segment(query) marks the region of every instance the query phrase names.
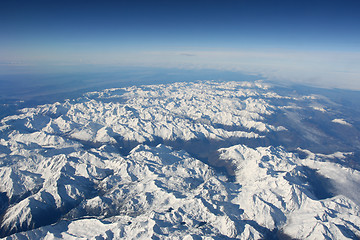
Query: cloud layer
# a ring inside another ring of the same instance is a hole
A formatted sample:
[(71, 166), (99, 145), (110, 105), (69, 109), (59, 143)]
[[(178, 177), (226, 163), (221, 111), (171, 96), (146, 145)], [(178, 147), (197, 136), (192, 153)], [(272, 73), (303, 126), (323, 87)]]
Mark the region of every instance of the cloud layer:
[(130, 64), (159, 67), (173, 67), (189, 69), (212, 69), (238, 71), (250, 74), (258, 74), (269, 80), (278, 81), (300, 83), (330, 88), (343, 88), (360, 90), (360, 53), (354, 52), (321, 52), (277, 51), (272, 51), (192, 51), (182, 52), (172, 51), (144, 52), (141, 58), (127, 58), (126, 61), (120, 59), (119, 64)]
[(87, 65), (102, 66), (106, 65), (111, 66), (129, 66), (167, 68), (194, 69), (212, 69), (216, 70), (240, 72), (247, 74), (259, 75), (268, 80), (292, 83), (299, 83), (328, 88), (340, 88), (345, 89), (360, 90), (360, 52), (328, 51), (298, 51), (293, 50), (289, 51), (276, 49), (272, 50), (251, 51), (247, 50), (221, 50), (217, 49), (207, 50), (191, 50), (178, 48), (174, 50), (142, 51), (127, 51), (118, 50), (87, 54), (75, 53), (68, 55), (47, 56), (45, 55), (38, 59), (26, 58), (19, 59), (15, 58), (7, 63), (3, 61), (0, 65), (0, 74), (23, 71), (24, 68), (29, 69), (35, 65), (41, 69), (47, 70), (56, 71), (56, 66), (76, 66)]

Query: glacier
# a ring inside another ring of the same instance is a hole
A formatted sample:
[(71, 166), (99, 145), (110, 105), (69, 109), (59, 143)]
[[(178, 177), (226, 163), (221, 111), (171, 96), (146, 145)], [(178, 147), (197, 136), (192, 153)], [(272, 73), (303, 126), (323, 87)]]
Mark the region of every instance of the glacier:
[(359, 150), (357, 140), (343, 148), (336, 138), (332, 141), (327, 132), (313, 122), (313, 118), (319, 118), (322, 126), (331, 126), (333, 131), (358, 133), (356, 122), (343, 116), (338, 119), (337, 105), (320, 95), (304, 95), (281, 91), (262, 81), (249, 82), (199, 81), (114, 88), (85, 93), (82, 97), (20, 110), (17, 114), (3, 117), (0, 121), (0, 237), (12, 239), (244, 239), (357, 239), (360, 235), (360, 198), (356, 191), (360, 185), (360, 169), (354, 151)]

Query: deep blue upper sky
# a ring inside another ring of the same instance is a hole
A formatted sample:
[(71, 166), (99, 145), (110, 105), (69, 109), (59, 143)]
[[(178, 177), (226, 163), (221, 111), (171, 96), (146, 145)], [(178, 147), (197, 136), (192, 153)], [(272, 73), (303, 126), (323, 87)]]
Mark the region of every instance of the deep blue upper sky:
[(360, 41), (360, 2), (348, 0), (338, 1), (263, 1), (255, 0), (207, 1), (140, 1), (136, 0), (128, 1), (44, 1), (29, 1), (7, 0), (1, 2), (0, 13), (1, 45), (18, 47), (24, 44), (34, 48), (49, 47), (70, 48), (77, 44), (87, 44), (98, 48), (101, 44), (134, 46), (135, 47), (161, 46), (228, 47), (238, 48), (244, 47), (280, 47), (285, 46), (291, 48), (334, 48), (345, 49), (358, 48)]
[[(99, 64), (120, 64), (161, 65), (163, 59), (166, 63), (214, 66), (206, 60), (211, 57), (222, 59), (220, 63), (242, 64), (247, 57), (254, 62), (249, 68), (260, 65), (264, 67), (275, 62), (284, 61), (284, 57), (274, 58), (277, 53), (301, 52), (352, 53), (360, 51), (360, 1), (354, 0), (294, 1), (290, 0), (284, 1), (237, 0), (223, 1), (141, 1), (137, 0), (121, 1), (54, 1), (30, 1), (6, 0), (0, 2), (0, 63), (41, 64), (49, 63), (64, 64), (84, 63)], [(200, 52), (207, 52), (202, 58), (186, 60), (184, 56), (196, 56)], [(227, 53), (246, 52), (246, 56), (240, 55), (227, 58)], [(339, 68), (338, 72), (349, 72), (348, 68)], [(344, 60), (352, 63), (354, 55)], [(322, 55), (318, 62), (330, 58)], [(295, 59), (303, 59), (300, 55)]]

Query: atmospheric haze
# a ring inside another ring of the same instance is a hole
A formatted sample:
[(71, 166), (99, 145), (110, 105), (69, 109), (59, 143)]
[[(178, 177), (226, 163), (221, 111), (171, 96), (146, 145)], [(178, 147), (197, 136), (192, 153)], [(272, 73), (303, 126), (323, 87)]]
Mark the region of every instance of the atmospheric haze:
[(351, 0), (339, 1), (202, 1), (41, 1), (2, 1), (0, 10), (0, 238), (13, 239), (360, 239), (360, 96), (360, 2)]

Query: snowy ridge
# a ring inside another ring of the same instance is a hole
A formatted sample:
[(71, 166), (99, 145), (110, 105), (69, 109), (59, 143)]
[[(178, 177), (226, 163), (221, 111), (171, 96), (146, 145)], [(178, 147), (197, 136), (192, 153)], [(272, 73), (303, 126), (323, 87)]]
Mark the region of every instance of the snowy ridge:
[[(170, 148), (162, 145), (155, 147), (140, 145), (125, 158), (117, 156), (105, 165), (116, 170), (107, 177), (104, 169), (89, 170), (103, 161), (97, 158), (91, 165), (84, 166), (84, 160), (94, 156), (87, 154), (75, 153), (83, 160), (71, 165), (76, 169), (73, 177), (86, 177), (98, 186), (92, 188), (102, 192), (94, 196), (81, 189), (78, 182), (75, 186), (65, 185), (66, 192), (58, 188), (64, 180), (56, 179), (58, 189), (51, 192), (52, 196), (58, 196), (61, 201), (53, 203), (53, 208), (61, 208), (61, 202), (72, 201), (81, 198), (79, 204), (64, 216), (64, 220), (54, 225), (11, 236), (14, 240), (23, 236), (34, 238), (46, 236), (57, 236), (63, 238), (89, 238), (99, 236), (132, 239), (136, 238), (167, 237), (178, 239), (197, 235), (218, 238), (257, 239), (271, 236), (271, 230), (280, 229), (286, 234), (301, 239), (317, 239), (329, 236), (335, 239), (342, 239), (348, 236), (359, 235), (360, 213), (359, 207), (347, 197), (341, 195), (319, 200), (307, 178), (307, 167), (298, 163), (299, 159), (280, 148), (263, 148), (253, 149), (240, 145), (227, 149), (221, 149), (221, 157), (242, 163), (241, 169), (236, 170), (237, 182), (227, 182), (226, 177), (217, 174), (205, 164), (183, 152), (174, 151)], [(33, 201), (46, 202), (45, 193), (52, 187), (48, 185), (41, 190), (35, 196), (22, 201), (9, 209), (6, 214), (8, 221), (4, 221), (3, 225), (11, 225), (9, 221), (21, 221), (36, 216), (33, 208), (40, 208)], [(95, 226), (102, 230), (94, 232), (82, 229), (91, 229)], [(53, 177), (47, 180), (55, 181)], [(93, 173), (97, 173), (96, 180)], [(80, 185), (90, 184), (85, 182)], [(100, 155), (105, 154), (99, 151)]]
[[(340, 190), (352, 181), (343, 180), (342, 176), (350, 176), (353, 182), (352, 186), (346, 186), (351, 190), (360, 185), (360, 172), (351, 170), (329, 162), (318, 162), (311, 158), (300, 160), (294, 154), (285, 152), (283, 149), (274, 147), (252, 149), (242, 145), (238, 145), (227, 149), (220, 149), (222, 159), (233, 161), (233, 166), (238, 167), (235, 171), (237, 182), (242, 184), (241, 192), (237, 195), (236, 200), (239, 204), (245, 203), (244, 212), (250, 219), (256, 219), (259, 224), (271, 229), (276, 227), (282, 229), (284, 233), (299, 239), (321, 239), (327, 237), (334, 239), (343, 238), (343, 229), (351, 229), (348, 236), (356, 236), (350, 232), (352, 231), (359, 235), (359, 214), (360, 207), (349, 198), (359, 201), (359, 197)], [(333, 184), (341, 187), (335, 192), (348, 195), (348, 198), (342, 195), (334, 196), (332, 192), (323, 192)], [(324, 175), (319, 175), (318, 171)]]
[[(0, 236), (10, 239), (96, 239), (147, 239), (151, 238), (168, 239), (273, 239), (290, 237), (300, 239), (353, 239), (360, 236), (360, 199), (353, 190), (360, 186), (360, 171), (341, 164), (350, 153), (317, 154), (305, 149), (298, 149), (305, 157), (286, 151), (284, 147), (263, 146), (253, 147), (237, 143), (243, 141), (254, 145), (269, 134), (288, 131), (285, 127), (268, 122), (279, 111), (300, 107), (293, 103), (300, 101), (315, 100), (313, 96), (296, 98), (272, 92), (270, 86), (261, 82), (207, 82), (181, 83), (112, 89), (89, 93), (78, 99), (24, 109), (17, 115), (5, 117), (1, 120), (0, 133)], [(202, 150), (211, 153), (202, 158), (196, 159), (194, 152), (186, 152), (187, 141), (197, 141), (221, 143), (208, 146), (217, 148)], [(224, 167), (226, 172), (220, 170), (216, 167)]]
[[(10, 125), (11, 121), (23, 122), (24, 126), (33, 131), (40, 131), (52, 134), (65, 134), (71, 138), (87, 141), (104, 142), (114, 142), (113, 136), (120, 136), (124, 139), (139, 142), (152, 141), (156, 138), (171, 140), (179, 139), (188, 140), (197, 138), (220, 139), (235, 137), (254, 138), (261, 137), (261, 132), (285, 130), (281, 127), (275, 127), (265, 123), (265, 116), (272, 114), (274, 106), (272, 106), (261, 97), (258, 89), (247, 88), (243, 89), (241, 84), (233, 83), (216, 83), (204, 82), (199, 84), (179, 83), (163, 86), (131, 87), (123, 89), (112, 89), (88, 94), (85, 98), (72, 102), (58, 103), (40, 106), (38, 108), (24, 109), (22, 115), (6, 117), (2, 121), (2, 125)], [(236, 127), (240, 130), (229, 131), (220, 126)], [(265, 87), (257, 83), (257, 87)], [(253, 129), (259, 132), (247, 131)], [(268, 93), (264, 97), (269, 98)]]
[(348, 126), (352, 126), (352, 125), (343, 119), (333, 119), (332, 122), (344, 125)]

